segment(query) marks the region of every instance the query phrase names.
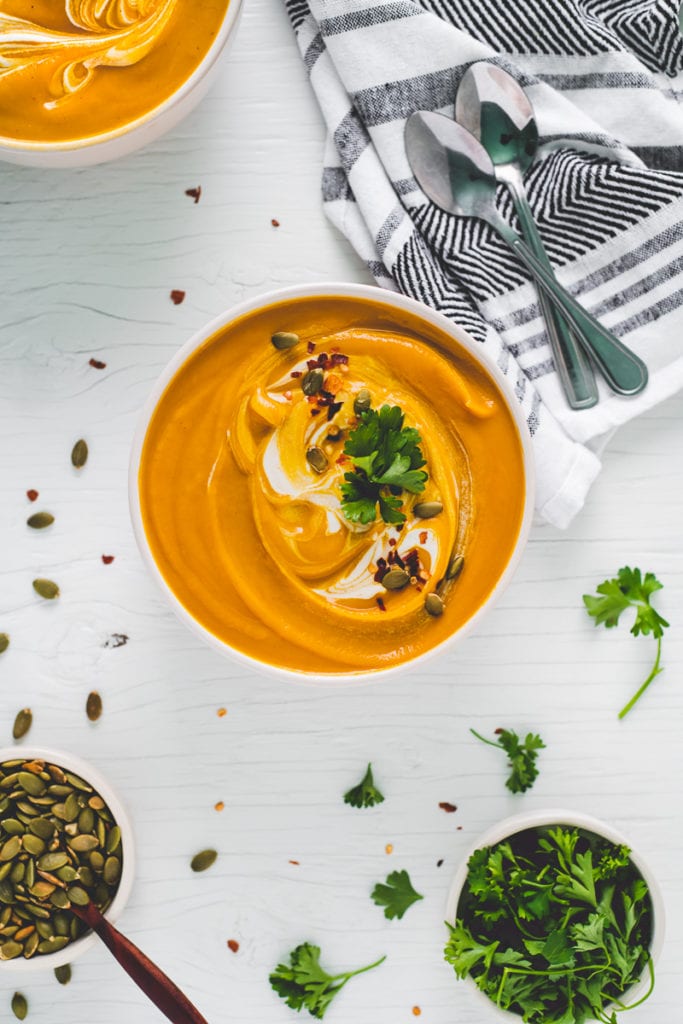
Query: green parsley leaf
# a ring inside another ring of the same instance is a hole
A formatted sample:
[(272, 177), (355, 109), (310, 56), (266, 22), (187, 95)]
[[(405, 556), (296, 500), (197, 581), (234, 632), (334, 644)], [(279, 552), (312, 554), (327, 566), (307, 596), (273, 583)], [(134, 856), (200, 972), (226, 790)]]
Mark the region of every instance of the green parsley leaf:
[(386, 880), (386, 884), (378, 883), (373, 890), (371, 896), (375, 904), (384, 907), (384, 914), (387, 919), (402, 918), (408, 908), (414, 903), (425, 898), (413, 888), (408, 871), (402, 870), (390, 873)]
[(356, 808), (365, 808), (374, 806), (384, 801), (384, 796), (375, 785), (372, 770), (372, 766), (369, 762), (367, 769), (366, 774), (358, 785), (350, 789), (344, 796), (344, 802)]
[(544, 749), (545, 745), (538, 734), (528, 733), (523, 742), (515, 731), (502, 729), (496, 731), (499, 738), (497, 742), (486, 739), (473, 729), (470, 729), (474, 736), (489, 745), (502, 749), (508, 756), (511, 773), (505, 784), (513, 793), (524, 792), (532, 786), (539, 773), (535, 763), (540, 749)]
[(420, 468), (426, 464), (420, 448), (421, 438), (417, 429), (404, 427), (404, 415), (400, 407), (385, 405), (378, 411), (370, 409), (362, 413), (358, 424), (346, 440), (343, 453), (352, 459), (354, 470), (346, 473), (341, 487), (343, 515), (350, 521), (366, 525), (376, 520), (378, 505), (381, 518), (388, 524), (399, 525), (405, 522), (402, 497), (403, 490), (415, 494), (423, 492), (429, 475)]
[(300, 1011), (305, 1008), (312, 1016), (322, 1020), (333, 998), (352, 977), (372, 969), (382, 963), (385, 957), (366, 967), (353, 971), (331, 975), (322, 968), (319, 962), (320, 948), (307, 942), (296, 947), (290, 954), (290, 964), (279, 964), (269, 978), (271, 986), (277, 993), (293, 1010)]
[(633, 697), (619, 713), (620, 720), (628, 713), (659, 673), (664, 670), (660, 667), (662, 631), (670, 625), (650, 603), (651, 595), (664, 587), (653, 573), (647, 573), (643, 577), (640, 569), (627, 567), (620, 569), (616, 578), (603, 581), (596, 589), (597, 595), (583, 595), (583, 600), (588, 613), (594, 620), (596, 625), (604, 624), (608, 628), (616, 627), (622, 613), (628, 609), (635, 609), (635, 619), (630, 631), (634, 636), (651, 634), (657, 641), (657, 651), (655, 663), (648, 677)]

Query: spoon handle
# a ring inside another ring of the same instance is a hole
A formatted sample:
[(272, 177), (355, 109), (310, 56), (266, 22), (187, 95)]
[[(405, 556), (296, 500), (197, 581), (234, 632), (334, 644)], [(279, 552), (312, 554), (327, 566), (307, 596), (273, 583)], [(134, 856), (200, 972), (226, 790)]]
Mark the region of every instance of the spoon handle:
[(646, 364), (599, 322), (557, 282), (555, 278), (535, 256), (519, 236), (508, 230), (504, 236), (537, 282), (570, 322), (599, 367), (612, 389), (621, 395), (636, 395), (644, 389), (649, 378)]
[(205, 1019), (182, 992), (143, 952), (106, 920), (92, 902), (83, 907), (72, 904), (71, 910), (95, 931), (122, 967), (139, 987), (173, 1024), (207, 1024)]
[[(544, 292), (540, 291), (539, 300), (556, 366), (569, 406), (574, 409), (585, 409), (594, 406), (598, 400), (598, 392), (594, 374), (587, 356), (579, 345), (566, 320)], [(553, 269), (543, 244), (525, 193), (508, 182), (525, 240), (536, 257), (551, 274)]]

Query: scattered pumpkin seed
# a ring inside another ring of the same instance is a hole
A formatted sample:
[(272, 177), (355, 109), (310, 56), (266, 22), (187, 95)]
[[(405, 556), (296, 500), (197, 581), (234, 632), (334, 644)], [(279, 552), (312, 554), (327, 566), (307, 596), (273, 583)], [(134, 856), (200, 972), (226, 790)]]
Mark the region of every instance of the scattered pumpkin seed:
[(8, 649), (10, 642), (10, 636), (6, 633), (0, 633), (0, 654), (4, 653)]
[(299, 343), (300, 337), (295, 333), (291, 332), (277, 331), (271, 337), (271, 342), (277, 350), (284, 350), (292, 348)]
[(323, 385), (324, 375), (323, 370), (318, 367), (307, 372), (301, 379), (301, 386), (303, 393), (307, 396), (312, 396), (320, 392)]
[(80, 906), (85, 906), (91, 901), (87, 891), (79, 886), (71, 886), (67, 891), (67, 895), (70, 901)]
[(450, 561), (446, 573), (446, 579), (450, 581), (456, 579), (462, 571), (464, 566), (464, 557), (461, 555), (453, 555)]
[(72, 976), (71, 964), (64, 964), (54, 969), (54, 974), (56, 979), (61, 985), (65, 985), (69, 983)]
[(27, 525), (33, 529), (43, 529), (50, 526), (54, 523), (54, 517), (51, 513), (43, 511), (32, 514), (27, 520)]
[(78, 469), (82, 468), (86, 464), (88, 457), (88, 445), (84, 439), (79, 439), (73, 447), (71, 454), (71, 461), (73, 466)]
[(97, 691), (93, 691), (88, 694), (86, 705), (86, 712), (88, 719), (92, 722), (97, 721), (101, 716), (103, 708), (101, 695)]
[(11, 1002), (11, 1008), (16, 1018), (23, 1021), (26, 1017), (28, 1012), (28, 1005), (26, 997), (22, 994), (16, 991)]
[(24, 708), (16, 715), (13, 727), (13, 738), (16, 740), (20, 739), (26, 735), (30, 729), (32, 724), (32, 712), (30, 708)]
[(356, 416), (360, 416), (371, 408), (372, 398), (370, 391), (364, 387), (359, 390), (356, 396), (353, 407)]
[(382, 586), (387, 590), (392, 591), (398, 591), (404, 589), (410, 582), (410, 576), (408, 572), (399, 568), (391, 568), (383, 577), (381, 581)]
[(329, 461), (324, 451), (319, 446), (314, 446), (307, 449), (306, 454), (306, 460), (313, 470), (318, 474), (323, 474), (328, 469)]
[(217, 851), (210, 849), (206, 849), (196, 854), (191, 861), (191, 869), (195, 872), (201, 872), (211, 867), (217, 858)]
[(103, 874), (103, 878), (106, 884), (112, 885), (118, 881), (121, 873), (121, 862), (116, 856), (109, 856), (104, 865)]
[(54, 581), (43, 578), (38, 578), (33, 580), (33, 588), (39, 596), (46, 600), (52, 600), (56, 598), (60, 595), (60, 588)]
[(120, 845), (121, 839), (121, 831), (119, 825), (113, 825), (109, 832), (105, 846), (106, 851), (108, 854), (112, 854), (116, 852)]
[(415, 505), (413, 509), (414, 515), (422, 519), (432, 518), (440, 514), (443, 510), (443, 503), (439, 501), (432, 501), (430, 502), (420, 502)]
[(435, 593), (430, 593), (425, 599), (425, 608), (429, 615), (435, 617), (442, 616), (444, 609), (444, 605), (442, 599)]

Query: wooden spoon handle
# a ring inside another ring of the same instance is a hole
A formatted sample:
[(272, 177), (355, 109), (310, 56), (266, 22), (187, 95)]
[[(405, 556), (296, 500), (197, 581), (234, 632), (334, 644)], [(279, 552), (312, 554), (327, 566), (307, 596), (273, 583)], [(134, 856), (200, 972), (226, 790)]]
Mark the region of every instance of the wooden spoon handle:
[(173, 1024), (207, 1024), (205, 1019), (176, 985), (133, 943), (108, 922), (92, 902), (83, 907), (72, 904), (71, 910), (96, 932), (122, 967), (147, 996)]

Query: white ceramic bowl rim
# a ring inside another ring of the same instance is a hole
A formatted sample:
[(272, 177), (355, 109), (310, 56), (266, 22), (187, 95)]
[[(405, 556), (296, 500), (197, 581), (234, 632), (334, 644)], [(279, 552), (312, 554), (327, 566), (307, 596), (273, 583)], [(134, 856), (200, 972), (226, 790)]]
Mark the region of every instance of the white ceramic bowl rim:
[[(133, 830), (127, 813), (117, 794), (98, 770), (88, 762), (73, 754), (49, 748), (21, 744), (0, 749), (0, 763), (20, 758), (44, 760), (75, 773), (93, 786), (106, 802), (121, 830), (121, 843), (123, 854), (122, 871), (116, 895), (105, 915), (107, 919), (113, 922), (120, 916), (129, 898), (132, 889), (135, 872), (135, 851)], [(71, 962), (99, 941), (94, 932), (89, 932), (57, 952), (33, 957), (27, 960), (22, 957), (0, 962), (0, 972), (33, 973), (43, 970), (50, 970)]]
[[(660, 887), (648, 864), (627, 838), (617, 829), (595, 817), (574, 810), (552, 809), (524, 813), (506, 818), (485, 831), (469, 848), (454, 875), (447, 901), (446, 922), (455, 922), (459, 898), (467, 877), (469, 859), (476, 850), (493, 845), (519, 832), (538, 827), (560, 825), (579, 828), (603, 837), (617, 845), (624, 845), (629, 848), (631, 861), (640, 873), (648, 887), (652, 905), (653, 928), (650, 948), (653, 964), (657, 963), (664, 942), (665, 920), (664, 903)], [(521, 1017), (517, 1014), (500, 1009), (476, 985), (469, 975), (465, 980), (479, 1001), (479, 1005), (485, 1005), (490, 1013), (503, 1024), (521, 1023)], [(645, 994), (650, 984), (649, 976), (645, 975), (641, 980), (630, 987), (622, 996), (627, 1002), (635, 1002)]]
[(84, 150), (99, 146), (126, 135), (145, 125), (151, 124), (178, 104), (182, 103), (186, 96), (194, 90), (209, 72), (221, 54), (229, 39), (241, 13), (242, 0), (228, 0), (225, 14), (215, 38), (203, 58), (188, 78), (184, 80), (178, 88), (159, 104), (132, 121), (109, 131), (79, 139), (51, 142), (45, 142), (26, 140), (18, 140), (0, 136), (0, 152), (49, 153), (68, 152), (74, 150)]
[[(144, 561), (177, 616), (193, 633), (218, 652), (269, 676), (309, 685), (320, 685), (321, 681), (334, 685), (363, 684), (397, 675), (423, 664), (469, 634), (506, 589), (521, 559), (531, 527), (534, 506), (535, 470), (531, 439), (521, 407), (508, 380), (486, 350), (469, 335), (442, 314), (408, 297), (373, 286), (333, 282), (288, 287), (260, 295), (245, 301), (214, 319), (181, 347), (162, 372), (143, 407), (133, 440), (129, 470), (129, 503), (135, 536)], [(331, 673), (303, 673), (259, 661), (225, 643), (198, 622), (184, 607), (173, 592), (156, 564), (147, 539), (142, 518), (138, 486), (138, 471), (145, 438), (153, 413), (167, 386), (189, 357), (216, 333), (235, 321), (262, 308), (301, 299), (332, 296), (336, 298), (365, 299), (418, 317), (446, 333), (465, 349), (493, 379), (501, 392), (516, 426), (522, 449), (526, 488), (522, 519), (513, 551), (506, 567), (485, 601), (460, 628), (435, 647), (401, 664), (370, 671)]]

